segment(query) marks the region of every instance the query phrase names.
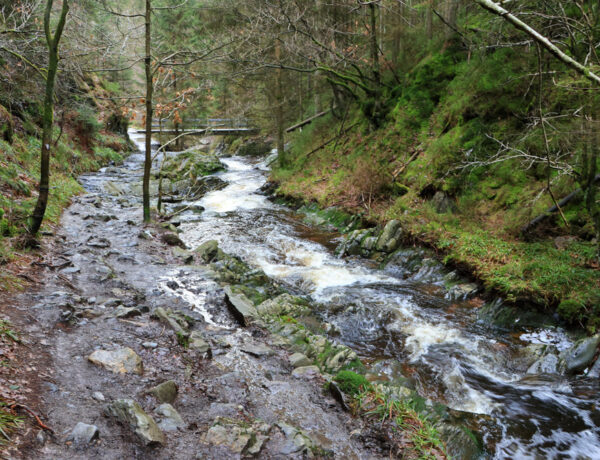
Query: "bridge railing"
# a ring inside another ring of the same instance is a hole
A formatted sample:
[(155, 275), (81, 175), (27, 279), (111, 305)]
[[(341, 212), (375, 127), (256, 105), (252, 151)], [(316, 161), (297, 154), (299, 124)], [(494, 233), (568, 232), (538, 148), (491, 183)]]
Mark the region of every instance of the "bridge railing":
[(248, 128), (249, 126), (248, 120), (244, 118), (188, 118), (184, 119), (176, 126), (172, 119), (162, 119), (154, 118), (152, 126), (153, 129), (177, 129), (198, 129), (221, 128)]

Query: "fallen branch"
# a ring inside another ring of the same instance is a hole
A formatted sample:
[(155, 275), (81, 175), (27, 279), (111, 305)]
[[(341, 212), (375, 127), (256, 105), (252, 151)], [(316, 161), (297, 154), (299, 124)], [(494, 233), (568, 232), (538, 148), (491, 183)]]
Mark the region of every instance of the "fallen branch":
[(81, 293), (81, 290), (72, 284), (70, 280), (63, 275), (61, 274), (57, 274), (57, 277), (63, 281), (67, 286), (73, 290), (78, 293)]
[(411, 163), (419, 156), (422, 151), (421, 149), (417, 149), (413, 154), (408, 160), (406, 163), (405, 163), (394, 172), (392, 176), (394, 181), (395, 181), (398, 176), (403, 173), (406, 168)]
[[(524, 226), (522, 227), (520, 231), (523, 235), (528, 233), (538, 225), (545, 220), (550, 217), (571, 201), (576, 197), (582, 192), (581, 187), (565, 197), (556, 204), (534, 219), (529, 222)], [(600, 173), (595, 177), (594, 182), (600, 181)]]
[(331, 109), (328, 109), (328, 110), (318, 113), (302, 121), (297, 124), (290, 127), (286, 129), (286, 133), (288, 133), (292, 132), (297, 129), (301, 128), (306, 125), (319, 118), (331, 112)]
[(340, 137), (348, 132), (359, 124), (360, 123), (356, 123), (351, 126), (347, 128), (343, 131), (334, 137), (325, 142), (314, 149), (306, 155), (307, 158), (313, 154), (314, 153), (320, 150), (328, 145), (332, 142), (336, 140)]
[(34, 417), (38, 424), (41, 428), (50, 432), (54, 435), (54, 430), (42, 422), (39, 416), (28, 407), (26, 405), (20, 404), (13, 404), (13, 405), (9, 407), (13, 410), (19, 408), (23, 409), (33, 417)]
[(592, 72), (589, 68), (576, 61), (562, 51), (547, 38), (525, 23), (505, 9), (496, 3), (490, 0), (474, 0), (485, 9), (501, 17), (530, 36), (546, 49), (558, 59), (590, 80), (599, 85), (600, 85), (600, 77)]

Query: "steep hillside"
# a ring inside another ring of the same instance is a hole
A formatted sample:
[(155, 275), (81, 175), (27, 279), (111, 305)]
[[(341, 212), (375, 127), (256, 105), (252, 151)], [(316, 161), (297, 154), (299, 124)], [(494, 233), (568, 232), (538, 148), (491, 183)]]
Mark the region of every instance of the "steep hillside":
[[(561, 209), (565, 219), (555, 212), (529, 231), (522, 232), (523, 227), (554, 204), (547, 185), (557, 200), (580, 188), (566, 160), (577, 170), (588, 132), (581, 118), (566, 115), (571, 108), (597, 105), (595, 93), (587, 94), (573, 90), (588, 84), (566, 72), (554, 72), (553, 85), (541, 86), (534, 74), (537, 64), (531, 56), (510, 48), (475, 55), (450, 47), (440, 52), (427, 54), (410, 71), (400, 88), (384, 125), (376, 131), (370, 128), (357, 108), (351, 108), (345, 120), (334, 119), (332, 115), (319, 119), (293, 138), (290, 167), (276, 169), (273, 174), (283, 194), (315, 201), (322, 207), (337, 206), (362, 216), (366, 221), (380, 224), (391, 219), (400, 219), (407, 241), (416, 241), (436, 248), (445, 261), (467, 269), (493, 290), (514, 301), (531, 301), (540, 306), (555, 309), (566, 320), (596, 330), (600, 325), (600, 269), (596, 255), (595, 227), (580, 194)], [(543, 105), (546, 114), (545, 131), (539, 121), (539, 108)], [(551, 60), (543, 64), (551, 69)]]

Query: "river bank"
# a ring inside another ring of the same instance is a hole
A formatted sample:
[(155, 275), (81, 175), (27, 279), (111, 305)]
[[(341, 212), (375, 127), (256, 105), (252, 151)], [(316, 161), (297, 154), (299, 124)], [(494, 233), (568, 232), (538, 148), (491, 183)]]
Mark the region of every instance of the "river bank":
[[(551, 206), (549, 198), (540, 194), (544, 184), (511, 167), (510, 163), (497, 165), (498, 175), (481, 175), (476, 171), (451, 171), (441, 165), (437, 141), (430, 137), (418, 144), (410, 131), (402, 127), (400, 115), (396, 125), (393, 121), (380, 130), (371, 132), (361, 123), (345, 136), (336, 136), (337, 122), (328, 117), (318, 120), (291, 139), (291, 162), (285, 167), (276, 166), (272, 174), (281, 194), (306, 203), (317, 203), (322, 210), (332, 207), (359, 216), (368, 227), (383, 227), (390, 219), (401, 222), (404, 243), (422, 245), (434, 249), (443, 261), (474, 277), (489, 290), (512, 302), (523, 305), (533, 304), (535, 308), (560, 315), (563, 320), (592, 334), (598, 330), (600, 279), (595, 244), (581, 204), (576, 199), (566, 211), (570, 227), (552, 215), (531, 234), (524, 236), (519, 233), (522, 226)], [(567, 193), (574, 184), (565, 182), (558, 193)], [(322, 140), (330, 138), (338, 141), (322, 146)], [(532, 204), (525, 206), (519, 204), (529, 196)]]

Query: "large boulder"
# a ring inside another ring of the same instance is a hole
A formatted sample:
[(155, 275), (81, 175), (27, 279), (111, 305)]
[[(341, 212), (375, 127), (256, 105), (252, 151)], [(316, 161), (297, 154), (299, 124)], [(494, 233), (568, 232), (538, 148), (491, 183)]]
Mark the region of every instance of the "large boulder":
[(156, 408), (155, 412), (160, 419), (158, 425), (161, 430), (168, 432), (177, 431), (178, 429), (182, 429), (186, 427), (186, 423), (185, 422), (175, 408), (171, 404), (165, 403)]
[(133, 373), (140, 375), (143, 373), (143, 364), (141, 358), (130, 348), (126, 347), (111, 351), (103, 350), (97, 350), (88, 356), (88, 360), (94, 364), (98, 365), (118, 374)]
[(193, 180), (225, 170), (225, 165), (214, 155), (209, 154), (198, 149), (193, 148), (179, 154), (168, 157), (164, 163), (162, 170), (162, 176), (172, 181), (183, 180)]
[(170, 309), (166, 309), (166, 310), (161, 307), (157, 307), (153, 312), (153, 316), (158, 319), (162, 322), (167, 325), (178, 334), (185, 337), (189, 336), (188, 327), (192, 326), (191, 322), (191, 318), (187, 317), (180, 313), (174, 311)]
[(194, 251), (199, 258), (205, 263), (210, 263), (217, 259), (219, 251), (218, 241), (214, 240), (210, 240), (205, 242), (198, 247)]
[[(374, 228), (370, 229), (353, 230), (346, 238), (336, 249), (336, 253), (341, 256), (350, 255), (367, 255), (367, 251), (364, 250), (365, 241), (370, 238), (374, 238), (376, 243), (377, 238), (373, 237)], [(368, 244), (372, 244), (371, 239)]]
[(91, 442), (99, 437), (99, 430), (97, 426), (93, 425), (86, 424), (82, 422), (76, 424), (66, 440), (73, 442), (74, 445), (78, 447), (83, 447), (91, 443)]
[(442, 214), (455, 213), (457, 210), (457, 206), (455, 202), (449, 195), (441, 191), (436, 192), (431, 201), (433, 205), (435, 210), (438, 214)]
[(592, 366), (590, 370), (587, 374), (588, 377), (593, 378), (600, 378), (600, 359), (597, 359), (595, 363)]
[(178, 393), (178, 389), (177, 385), (174, 381), (170, 380), (162, 383), (148, 390), (147, 393), (153, 395), (159, 402), (164, 403), (168, 403), (170, 404), (174, 402), (176, 398)]
[(272, 144), (265, 141), (261, 139), (252, 139), (247, 141), (242, 145), (239, 148), (236, 153), (237, 155), (244, 156), (261, 156), (266, 154), (270, 152), (272, 148)]
[(560, 373), (559, 368), (559, 359), (557, 355), (553, 353), (547, 353), (539, 359), (532, 364), (527, 371), (527, 374), (533, 375), (544, 374), (556, 374)]
[(210, 346), (203, 336), (200, 331), (192, 331), (189, 338), (189, 343), (188, 345), (189, 349), (194, 350), (200, 353), (205, 353), (210, 351)]
[(106, 411), (107, 415), (112, 416), (122, 423), (128, 426), (138, 437), (145, 446), (156, 445), (164, 445), (166, 441), (164, 435), (152, 417), (147, 414), (138, 403), (130, 399), (120, 399), (115, 401), (107, 407)]

